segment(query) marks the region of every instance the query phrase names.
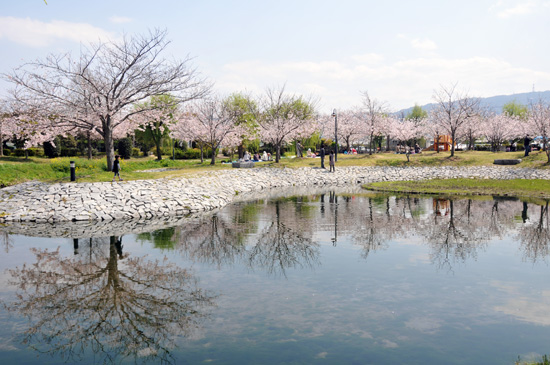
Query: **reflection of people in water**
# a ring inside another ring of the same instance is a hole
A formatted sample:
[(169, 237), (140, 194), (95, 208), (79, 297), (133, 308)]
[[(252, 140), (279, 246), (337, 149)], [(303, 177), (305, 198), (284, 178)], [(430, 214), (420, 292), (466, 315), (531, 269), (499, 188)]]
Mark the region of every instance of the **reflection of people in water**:
[(122, 260), (123, 256), (122, 247), (123, 247), (122, 242), (122, 236), (119, 236), (118, 239), (115, 235), (113, 238), (115, 239), (115, 247), (120, 260), (121, 258)]

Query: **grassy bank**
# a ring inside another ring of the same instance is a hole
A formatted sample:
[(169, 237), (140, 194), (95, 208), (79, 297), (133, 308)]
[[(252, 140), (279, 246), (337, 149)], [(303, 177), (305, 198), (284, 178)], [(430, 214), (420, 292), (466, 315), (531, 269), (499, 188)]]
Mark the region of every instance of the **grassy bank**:
[[(519, 158), (524, 159), (518, 167), (549, 168), (546, 164), (546, 154), (542, 152), (534, 152), (527, 158), (523, 158), (523, 152), (507, 152), (494, 153), (482, 151), (458, 151), (452, 159), (449, 152), (427, 152), (410, 156), (410, 163), (405, 156), (401, 154), (387, 153), (352, 155), (339, 154), (336, 168), (348, 166), (488, 166), (493, 164), (494, 159)], [(53, 182), (69, 180), (70, 172), (69, 161), (74, 160), (76, 164), (76, 174), (78, 182), (111, 181), (112, 173), (107, 170), (105, 157), (88, 160), (84, 158), (58, 158), (52, 159), (32, 157), (27, 160), (23, 157), (1, 157), (0, 162), (0, 186), (7, 186), (31, 180), (36, 180)], [(213, 166), (209, 165), (209, 159), (202, 163), (198, 160), (171, 160), (167, 157), (159, 161), (152, 157), (140, 157), (122, 161), (122, 177), (127, 180), (144, 179), (154, 179), (171, 176), (185, 176), (191, 174), (219, 169), (230, 168), (230, 164), (220, 164), (221, 159)], [(295, 168), (320, 166), (320, 158), (282, 158), (280, 163), (266, 162), (258, 164), (262, 166)], [(167, 171), (141, 172), (145, 170), (151, 170), (164, 168), (171, 169)], [(328, 157), (324, 163), (328, 164)]]
[[(70, 161), (75, 161), (77, 182), (91, 182), (108, 181), (112, 179), (113, 173), (107, 170), (106, 158), (101, 158), (89, 160), (84, 158), (58, 158), (50, 159), (34, 157), (27, 159), (16, 157), (2, 157), (0, 161), (0, 186), (7, 186), (31, 180), (37, 180), (51, 182), (61, 182), (70, 180)], [(168, 176), (175, 173), (184, 174), (190, 174), (222, 168), (226, 166), (219, 163), (214, 166), (209, 165), (209, 160), (202, 163), (198, 160), (171, 160), (167, 158), (160, 161), (149, 157), (141, 157), (121, 161), (121, 176), (126, 180), (149, 179), (155, 179)], [(169, 169), (165, 171), (154, 171), (142, 172), (146, 170), (155, 170), (158, 169)]]
[(550, 198), (550, 181), (537, 179), (533, 180), (524, 180), (520, 179), (508, 180), (495, 180), (473, 179), (464, 178), (462, 179), (455, 179), (416, 181), (380, 182), (363, 185), (365, 188), (378, 191), (402, 193), (436, 194), (455, 195), (482, 195), (505, 196), (516, 196), (547, 199)]

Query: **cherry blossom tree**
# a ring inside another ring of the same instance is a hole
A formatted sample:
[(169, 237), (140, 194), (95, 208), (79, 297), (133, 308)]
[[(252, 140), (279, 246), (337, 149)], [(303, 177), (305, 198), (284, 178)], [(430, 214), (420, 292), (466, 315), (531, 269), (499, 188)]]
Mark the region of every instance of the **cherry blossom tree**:
[(521, 132), (518, 128), (518, 123), (520, 123), (517, 117), (509, 116), (505, 114), (493, 114), (483, 119), (479, 126), (480, 133), (484, 136), (491, 145), (492, 152), (497, 152), (502, 144), (507, 140), (519, 137)]
[(550, 136), (550, 103), (539, 100), (538, 102), (532, 103), (529, 107), (529, 111), (528, 122), (531, 133), (526, 133), (542, 137), (543, 147), (546, 152), (547, 156), (547, 163), (550, 164), (550, 151), (548, 147), (548, 143)]
[(440, 90), (434, 92), (434, 98), (436, 105), (430, 112), (430, 117), (432, 122), (438, 124), (439, 129), (444, 133), (450, 135), (452, 141), (451, 146), (451, 157), (454, 156), (455, 146), (456, 141), (467, 124), (468, 120), (479, 114), (479, 109), (480, 99), (470, 97), (465, 93), (456, 91), (457, 83), (448, 87), (441, 86)]
[(386, 104), (370, 97), (366, 90), (363, 94), (363, 104), (364, 108), (362, 114), (364, 126), (366, 133), (370, 138), (371, 147), (369, 152), (370, 156), (375, 147), (374, 144), (374, 140), (375, 136), (382, 135), (384, 134), (387, 126), (387, 108)]
[(114, 157), (114, 132), (127, 126), (133, 115), (146, 112), (147, 108), (135, 109), (134, 105), (143, 102), (152, 96), (161, 95), (170, 93), (180, 102), (191, 100), (205, 95), (210, 88), (189, 65), (190, 59), (170, 61), (163, 58), (162, 54), (170, 42), (166, 40), (167, 31), (163, 30), (154, 30), (143, 36), (124, 36), (120, 42), (100, 42), (84, 48), (76, 59), (71, 54), (51, 55), (44, 59), (27, 63), (8, 74), (4, 74), (4, 78), (16, 85), (12, 93), (15, 100), (23, 104), (31, 104), (39, 106), (45, 115), (57, 114), (59, 123), (83, 129), (95, 129), (105, 141), (108, 169), (112, 168)]
[(315, 124), (313, 123), (314, 111), (313, 101), (304, 99), (302, 96), (289, 95), (285, 93), (285, 86), (277, 89), (267, 89), (266, 93), (259, 103), (259, 108), (256, 114), (256, 119), (260, 127), (260, 134), (263, 141), (270, 143), (276, 148), (276, 163), (280, 162), (281, 149), (285, 144), (291, 141), (298, 136), (312, 135), (315, 130)]
[(18, 129), (18, 125), (16, 124), (12, 114), (8, 110), (6, 106), (6, 102), (0, 102), (0, 157), (4, 156), (3, 147), (4, 142), (9, 141), (13, 136), (17, 134)]
[(137, 114), (132, 118), (139, 125), (137, 129), (147, 133), (153, 141), (156, 147), (157, 160), (162, 160), (162, 151), (161, 149), (163, 138), (168, 135), (171, 127), (176, 121), (175, 116), (178, 105), (178, 101), (170, 95), (158, 95), (150, 98), (150, 100), (136, 106), (137, 109), (145, 109), (145, 111)]
[(350, 149), (351, 145), (360, 141), (363, 137), (365, 133), (363, 120), (362, 122), (361, 118), (361, 114), (359, 108), (344, 110), (338, 113), (338, 137), (346, 143), (346, 149)]
[(241, 142), (242, 128), (237, 123), (237, 116), (232, 110), (231, 105), (218, 97), (213, 97), (208, 99), (204, 99), (193, 104), (184, 112), (175, 127), (172, 135), (176, 138), (198, 140), (208, 147), (212, 149), (211, 165), (215, 165), (216, 151), (222, 144), (230, 146), (238, 146)]
[(391, 117), (387, 117), (387, 128), (388, 134), (392, 136), (395, 139), (402, 143), (406, 143), (409, 141), (419, 137), (422, 135), (422, 131), (419, 124), (418, 126), (413, 120), (409, 119), (405, 119), (401, 120), (397, 118)]

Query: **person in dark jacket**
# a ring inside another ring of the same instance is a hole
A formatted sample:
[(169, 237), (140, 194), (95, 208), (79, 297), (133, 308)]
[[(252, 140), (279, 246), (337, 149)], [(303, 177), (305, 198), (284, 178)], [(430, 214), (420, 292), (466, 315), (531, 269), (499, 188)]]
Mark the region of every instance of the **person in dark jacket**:
[(531, 139), (527, 134), (524, 139), (524, 146), (525, 152), (524, 156), (527, 157), (531, 151), (530, 142), (531, 144)]
[(321, 168), (325, 169), (324, 161), (325, 157), (325, 151), (324, 144), (321, 144), (320, 154), (321, 160)]
[(119, 180), (120, 181), (124, 180), (120, 177), (120, 172), (121, 168), (120, 166), (119, 155), (116, 155), (113, 164), (113, 168), (112, 170), (114, 174), (112, 182), (114, 182), (116, 177), (118, 176)]
[(331, 150), (329, 156), (329, 171), (331, 172), (335, 172), (335, 155), (333, 150)]

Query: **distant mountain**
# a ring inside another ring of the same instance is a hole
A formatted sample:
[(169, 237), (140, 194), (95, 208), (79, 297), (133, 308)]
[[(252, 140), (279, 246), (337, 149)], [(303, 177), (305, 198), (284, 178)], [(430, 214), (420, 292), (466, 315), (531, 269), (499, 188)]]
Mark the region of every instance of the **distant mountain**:
[[(484, 98), (481, 98), (481, 105), (498, 114), (502, 113), (503, 106), (508, 103), (513, 101), (524, 105), (528, 105), (532, 102), (537, 102), (539, 99), (550, 103), (550, 89), (549, 91), (533, 92), (523, 93), (508, 95), (501, 95)], [(436, 104), (431, 103), (421, 106), (423, 109), (429, 112)], [(412, 107), (406, 109), (400, 110), (397, 114), (401, 115), (403, 112), (406, 116), (412, 109)]]

